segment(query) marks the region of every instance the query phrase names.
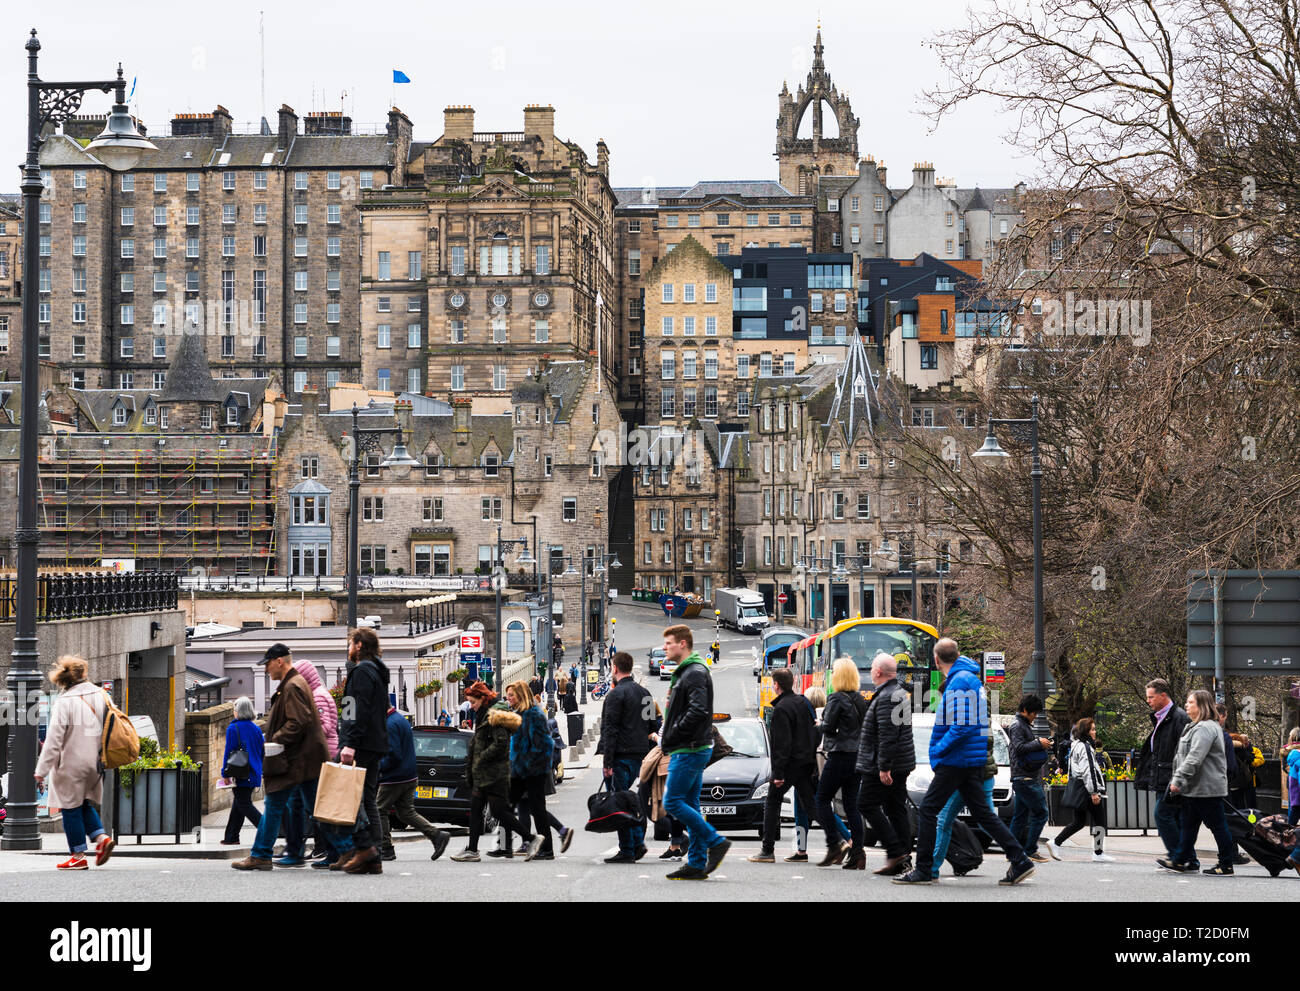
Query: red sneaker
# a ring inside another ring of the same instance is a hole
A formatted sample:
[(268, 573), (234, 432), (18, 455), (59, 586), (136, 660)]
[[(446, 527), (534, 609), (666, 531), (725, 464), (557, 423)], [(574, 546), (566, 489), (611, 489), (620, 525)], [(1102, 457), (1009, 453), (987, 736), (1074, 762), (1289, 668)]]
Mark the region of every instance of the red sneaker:
[(111, 856), (117, 842), (106, 834), (98, 841), (96, 849), (97, 850), (95, 863), (97, 867), (105, 864)]
[(73, 854), (69, 859), (61, 863), (57, 864), (57, 869), (64, 870), (88, 870), (89, 866), (85, 858), (84, 854)]

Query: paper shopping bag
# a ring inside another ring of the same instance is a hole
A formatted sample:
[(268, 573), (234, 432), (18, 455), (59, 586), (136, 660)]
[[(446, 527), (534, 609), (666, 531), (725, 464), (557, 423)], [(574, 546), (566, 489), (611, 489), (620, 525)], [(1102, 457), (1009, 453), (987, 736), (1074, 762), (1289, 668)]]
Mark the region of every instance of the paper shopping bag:
[(321, 768), (313, 816), (316, 820), (337, 825), (350, 826), (355, 824), (364, 790), (366, 769), (360, 766), (335, 763), (324, 763)]

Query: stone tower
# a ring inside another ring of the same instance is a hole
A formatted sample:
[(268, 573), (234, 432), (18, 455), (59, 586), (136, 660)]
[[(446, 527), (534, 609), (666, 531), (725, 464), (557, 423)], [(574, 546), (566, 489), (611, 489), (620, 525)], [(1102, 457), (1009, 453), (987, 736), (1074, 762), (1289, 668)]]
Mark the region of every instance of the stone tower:
[[(825, 68), (820, 23), (815, 40), (813, 65), (804, 83), (793, 96), (785, 83), (780, 94), (776, 152), (780, 183), (791, 192), (808, 195), (815, 193), (820, 175), (855, 175), (858, 164), (858, 119), (854, 117), (848, 97), (839, 94)], [(823, 137), (824, 109), (827, 105), (830, 109), (839, 128), (837, 137)], [(812, 138), (799, 138), (799, 130), (805, 114), (812, 109)]]

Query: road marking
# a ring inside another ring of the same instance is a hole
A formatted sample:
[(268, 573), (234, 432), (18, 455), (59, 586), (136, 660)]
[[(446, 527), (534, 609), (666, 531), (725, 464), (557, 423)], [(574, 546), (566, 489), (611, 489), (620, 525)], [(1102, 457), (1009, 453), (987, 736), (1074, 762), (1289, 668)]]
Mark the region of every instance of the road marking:
[(1113, 879), (1105, 878), (1101, 878), (1103, 879), (1098, 879), (1100, 883), (1113, 883)]
[(478, 876), (483, 877), (490, 877), (493, 875), (489, 873), (482, 873)]
[(560, 878), (566, 878), (569, 876), (566, 874), (556, 874), (555, 877)]
[(173, 872), (170, 870), (160, 870), (159, 874), (169, 874)]
[(651, 877), (648, 875), (639, 875), (638, 878), (641, 879), (648, 879)]
[(805, 879), (804, 876), (797, 875), (790, 877), (790, 880), (800, 880)]
[(401, 876), (412, 876), (412, 872), (402, 872), (398, 875)]

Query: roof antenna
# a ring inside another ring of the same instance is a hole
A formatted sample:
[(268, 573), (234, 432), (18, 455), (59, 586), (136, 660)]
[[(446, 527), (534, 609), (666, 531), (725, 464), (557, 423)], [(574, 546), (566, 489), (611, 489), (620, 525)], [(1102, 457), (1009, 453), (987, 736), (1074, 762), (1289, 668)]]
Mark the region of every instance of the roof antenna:
[(265, 115), (267, 107), (265, 92), (265, 47), (264, 24), (264, 11), (259, 11), (259, 34), (260, 56), (260, 110), (262, 115)]

